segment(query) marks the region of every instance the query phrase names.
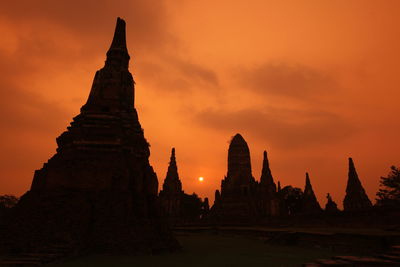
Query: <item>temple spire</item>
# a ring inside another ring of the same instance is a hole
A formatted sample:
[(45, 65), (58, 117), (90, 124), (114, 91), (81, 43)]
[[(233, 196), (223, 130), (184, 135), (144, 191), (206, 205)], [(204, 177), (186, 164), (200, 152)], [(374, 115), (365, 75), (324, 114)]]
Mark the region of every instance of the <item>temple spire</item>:
[(89, 97), (86, 104), (82, 107), (81, 111), (84, 113), (121, 113), (119, 112), (137, 113), (134, 109), (134, 80), (128, 68), (130, 58), (127, 49), (126, 44), (125, 21), (118, 17), (112, 43), (107, 53), (105, 65), (103, 68), (96, 72), (93, 82)]
[(171, 153), (170, 162), (170, 166), (173, 165), (177, 166), (176, 165), (176, 161), (175, 152), (175, 148), (172, 148)]
[(306, 180), (305, 185), (304, 194), (314, 194), (310, 180), (308, 172), (306, 172)]
[(269, 163), (266, 150), (265, 152), (264, 150), (263, 157), (263, 161), (262, 172), (261, 176), (260, 181), (261, 184), (266, 186), (270, 188), (273, 192), (276, 192), (276, 185), (274, 182), (273, 178), (269, 165)]
[(121, 67), (128, 67), (130, 57), (128, 53), (126, 42), (126, 24), (124, 20), (118, 17), (115, 30), (113, 39), (110, 47), (107, 53), (106, 67), (107, 65), (111, 65), (115, 66), (118, 65)]
[(311, 184), (308, 172), (306, 172), (306, 177), (304, 193), (303, 198), (303, 205), (302, 209), (304, 213), (315, 213), (321, 211), (321, 209), (314, 192)]
[(228, 179), (236, 181), (234, 183), (238, 184), (247, 183), (248, 179), (252, 179), (250, 155), (249, 147), (244, 138), (238, 133), (232, 139), (229, 146), (228, 153), (228, 173), (227, 175)]
[(113, 39), (112, 42), (111, 46), (109, 50), (116, 49), (126, 50), (127, 52), (126, 41), (126, 24), (124, 20), (118, 17)]
[(372, 204), (367, 195), (360, 181), (353, 162), (352, 158), (349, 158), (349, 165), (348, 178), (346, 190), (346, 194), (345, 198), (343, 202), (344, 210), (359, 210), (371, 208)]
[(175, 148), (173, 148), (172, 147), (170, 160), (166, 177), (163, 184), (163, 190), (167, 192), (172, 192), (181, 193), (182, 191), (182, 185), (180, 180), (179, 177), (176, 160), (175, 153)]

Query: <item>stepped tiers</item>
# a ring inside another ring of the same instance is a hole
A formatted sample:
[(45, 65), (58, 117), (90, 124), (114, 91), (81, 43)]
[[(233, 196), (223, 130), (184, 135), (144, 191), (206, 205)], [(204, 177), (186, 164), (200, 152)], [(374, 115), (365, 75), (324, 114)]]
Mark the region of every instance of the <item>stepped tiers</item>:
[(349, 158), (349, 165), (348, 178), (346, 190), (346, 195), (343, 202), (344, 210), (346, 211), (350, 211), (365, 210), (371, 208), (372, 204), (367, 195), (358, 177), (352, 158)]
[(66, 131), (57, 138), (57, 153), (39, 170), (35, 172), (31, 188), (21, 199), (14, 212), (2, 226), (4, 230), (0, 232), (0, 243), (1, 249), (32, 251), (48, 244), (61, 243), (67, 244), (79, 252), (92, 250), (109, 252), (128, 253), (176, 248), (178, 245), (167, 225), (161, 221), (159, 214), (159, 205), (157, 200), (158, 182), (157, 177), (149, 161), (149, 145), (144, 136), (134, 104), (134, 81), (128, 69), (130, 59), (126, 45), (125, 22), (118, 18), (114, 36), (104, 67), (96, 73), (88, 100)]

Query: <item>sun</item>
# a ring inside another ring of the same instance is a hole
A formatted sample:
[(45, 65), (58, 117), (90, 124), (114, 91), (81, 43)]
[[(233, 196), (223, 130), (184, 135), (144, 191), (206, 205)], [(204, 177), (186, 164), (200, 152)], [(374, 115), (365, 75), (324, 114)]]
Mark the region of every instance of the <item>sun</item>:
[(203, 182), (204, 180), (204, 178), (202, 177), (200, 177), (198, 178), (199, 182)]

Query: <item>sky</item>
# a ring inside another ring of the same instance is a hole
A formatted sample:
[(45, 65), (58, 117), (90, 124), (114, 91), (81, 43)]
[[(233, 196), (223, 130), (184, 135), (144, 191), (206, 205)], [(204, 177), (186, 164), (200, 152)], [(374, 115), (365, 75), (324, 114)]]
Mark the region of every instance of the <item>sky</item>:
[[(186, 194), (196, 193), (213, 201), (214, 195), (227, 171), (227, 153), (230, 138), (240, 132), (250, 147), (253, 175), (257, 181), (260, 177), (263, 151), (267, 149), (273, 177), (282, 184), (304, 188), (305, 172), (309, 172), (312, 184), (321, 206), (325, 205), (328, 192), (341, 207), (347, 180), (348, 156), (353, 158), (361, 181), (370, 199), (374, 201), (380, 177), (388, 174), (392, 165), (400, 166), (400, 65), (400, 0), (346, 0), (330, 1), (312, 0), (261, 0), (212, 1), (166, 0), (59, 0), (20, 0), (3, 2), (0, 8), (0, 194), (21, 195), (30, 188), (34, 171), (41, 168), (56, 151), (55, 138), (64, 131), (87, 99), (96, 70), (103, 67), (118, 16), (126, 20), (128, 49), (131, 57), (130, 68), (136, 83), (135, 104), (151, 150), (150, 162), (157, 173), (160, 188), (166, 174), (171, 148), (175, 146), (179, 174)], [(203, 182), (197, 181), (200, 176), (205, 177)]]

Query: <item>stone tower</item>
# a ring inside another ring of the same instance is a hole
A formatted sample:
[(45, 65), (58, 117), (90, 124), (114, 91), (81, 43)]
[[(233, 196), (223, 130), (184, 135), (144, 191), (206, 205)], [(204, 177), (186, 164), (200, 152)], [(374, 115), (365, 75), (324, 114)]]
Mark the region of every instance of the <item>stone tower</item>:
[(270, 192), (276, 193), (276, 185), (273, 179), (271, 171), (269, 165), (269, 163), (266, 150), (265, 152), (264, 150), (263, 157), (263, 161), (262, 172), (260, 180), (260, 185), (265, 186), (268, 190)]
[(175, 248), (177, 244), (166, 224), (162, 223), (158, 213), (159, 209), (157, 200), (158, 182), (157, 177), (149, 161), (150, 150), (139, 121), (134, 104), (134, 80), (128, 68), (130, 57), (126, 46), (125, 21), (118, 18), (113, 39), (103, 68), (96, 72), (88, 100), (66, 130), (57, 139), (57, 153), (40, 169), (35, 172), (31, 188), (21, 199), (9, 221), (5, 223), (7, 231), (0, 232), (0, 240), (12, 240), (12, 244), (7, 245), (9, 249), (32, 250), (54, 243), (67, 243), (76, 251), (88, 251), (127, 252), (146, 251)]
[(266, 150), (263, 154), (263, 159), (262, 172), (258, 188), (259, 188), (258, 200), (260, 204), (260, 211), (263, 216), (275, 216), (279, 215), (279, 200), (277, 194), (277, 189), (269, 165), (269, 163)]
[(306, 178), (305, 187), (303, 195), (302, 206), (302, 212), (305, 213), (316, 213), (321, 211), (321, 208), (318, 202), (312, 187), (308, 173), (306, 173)]
[(182, 190), (182, 185), (178, 173), (176, 160), (175, 153), (175, 148), (172, 148), (170, 160), (166, 177), (163, 184), (163, 188), (160, 192), (159, 197), (160, 195), (160, 201), (163, 211), (168, 217), (172, 218), (181, 217), (181, 206), (182, 198), (184, 193)]
[(257, 183), (252, 175), (249, 149), (247, 144), (243, 137), (239, 134), (236, 134), (231, 141), (228, 151), (228, 169), (227, 176), (222, 180), (221, 189), (221, 198), (220, 202), (221, 217), (228, 221), (237, 222), (255, 219), (255, 217), (259, 215), (257, 207), (256, 195), (257, 187)]
[(364, 210), (372, 207), (372, 204), (367, 195), (358, 177), (352, 158), (349, 158), (349, 165), (348, 178), (346, 190), (346, 195), (343, 202), (343, 206), (345, 211), (351, 211)]

